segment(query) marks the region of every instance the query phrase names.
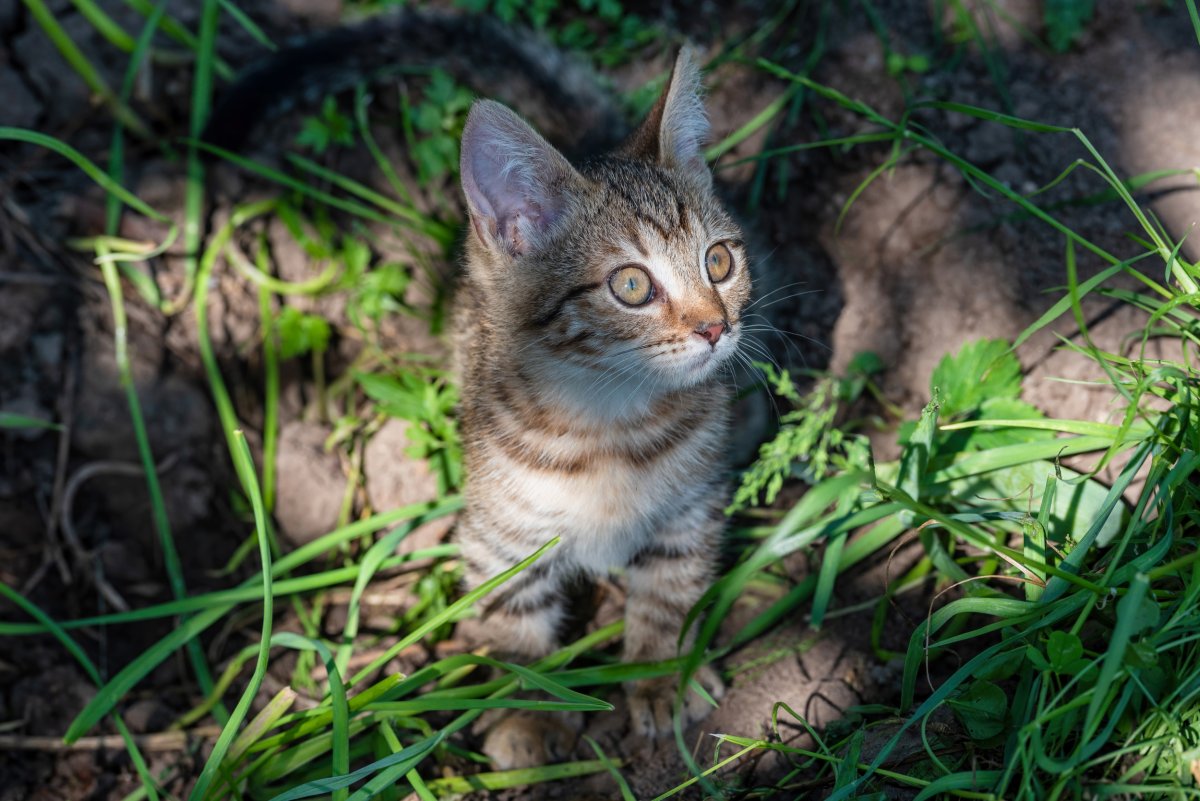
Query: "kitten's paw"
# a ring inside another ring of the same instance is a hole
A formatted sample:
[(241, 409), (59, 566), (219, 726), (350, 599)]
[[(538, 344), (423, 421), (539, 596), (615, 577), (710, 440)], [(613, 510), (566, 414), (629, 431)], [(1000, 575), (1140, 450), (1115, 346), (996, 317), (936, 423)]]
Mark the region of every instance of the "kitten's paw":
[(577, 713), (548, 713), (512, 712), (501, 717), (488, 729), (482, 747), (483, 753), (490, 758), (498, 771), (532, 767), (563, 761), (569, 757), (574, 748), (582, 722), (582, 716)]
[[(630, 683), (626, 689), (632, 726), (635, 733), (649, 737), (660, 737), (672, 732), (672, 711), (678, 679), (673, 675)], [(712, 708), (706, 699), (690, 688), (685, 696), (682, 713), (684, 725), (701, 720), (707, 716)], [(702, 666), (693, 677), (714, 699), (719, 700), (724, 694), (724, 685), (716, 671), (708, 666)]]

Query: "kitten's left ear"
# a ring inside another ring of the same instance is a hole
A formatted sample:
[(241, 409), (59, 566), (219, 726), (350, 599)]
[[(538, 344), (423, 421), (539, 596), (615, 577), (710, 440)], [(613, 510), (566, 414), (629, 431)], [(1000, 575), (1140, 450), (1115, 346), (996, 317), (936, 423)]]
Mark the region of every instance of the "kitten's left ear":
[(668, 168), (683, 170), (707, 182), (711, 180), (711, 174), (705, 162), (702, 147), (708, 137), (710, 129), (702, 98), (701, 76), (692, 50), (686, 46), (679, 51), (666, 87), (642, 124), (629, 138), (621, 150), (625, 155), (652, 161)]
[(583, 179), (562, 155), (514, 112), (494, 101), (480, 100), (473, 105), (466, 120), (461, 143), (461, 179), (473, 226), (484, 245), (513, 257), (525, 255), (542, 244), (554, 225), (569, 210), (571, 195)]

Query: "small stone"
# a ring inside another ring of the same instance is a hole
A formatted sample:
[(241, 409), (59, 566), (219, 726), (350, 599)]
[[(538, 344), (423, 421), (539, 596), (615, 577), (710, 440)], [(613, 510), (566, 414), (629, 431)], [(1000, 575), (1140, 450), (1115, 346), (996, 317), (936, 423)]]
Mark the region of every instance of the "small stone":
[[(438, 481), (424, 461), (408, 455), (406, 451), (412, 443), (407, 434), (410, 422), (393, 418), (385, 423), (365, 447), (364, 466), (367, 494), (375, 512), (382, 512), (413, 504), (433, 501), (438, 498)], [(446, 517), (431, 522), (417, 529), (402, 541), (398, 553), (406, 553), (430, 547), (442, 541), (454, 523), (452, 517)]]
[(347, 482), (336, 453), (325, 452), (324, 444), (329, 432), (324, 426), (293, 420), (283, 425), (280, 432), (277, 459), (277, 491), (275, 515), (286, 538), (294, 545), (302, 545), (336, 528)]
[(123, 717), (125, 722), (133, 733), (146, 733), (160, 731), (170, 724), (172, 716), (169, 710), (159, 701), (152, 699), (144, 699), (135, 702), (124, 710)]

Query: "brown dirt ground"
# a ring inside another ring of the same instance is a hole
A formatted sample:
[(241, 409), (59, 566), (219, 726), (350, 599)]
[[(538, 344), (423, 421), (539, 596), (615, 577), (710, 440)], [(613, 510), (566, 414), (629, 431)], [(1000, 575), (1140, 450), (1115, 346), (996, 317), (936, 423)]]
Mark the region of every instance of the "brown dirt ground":
[[(62, 421), (69, 433), (0, 432), (0, 578), (60, 620), (106, 611), (114, 601), (97, 590), (106, 584), (133, 607), (169, 596), (142, 478), (127, 466), (136, 461), (133, 435), (116, 372), (108, 300), (96, 269), (63, 242), (102, 228), (100, 197), (79, 174), (42, 150), (0, 144), (0, 410)], [(882, 147), (799, 152), (772, 164), (758, 210), (747, 211), (768, 288), (802, 281), (797, 294), (776, 305), (777, 322), (795, 335), (771, 348), (789, 363), (839, 370), (860, 350), (875, 350), (888, 366), (881, 384), (888, 397), (911, 412), (926, 400), (929, 371), (943, 354), (976, 337), (1013, 337), (1052, 303), (1065, 280), (1062, 236), (975, 189), (929, 154), (916, 153), (871, 185), (836, 226), (844, 200), (889, 153)], [(977, 48), (965, 47), (953, 61), (928, 3), (876, 2), (893, 50), (934, 54), (934, 70), (907, 78), (913, 95), (1010, 110), (1017, 116), (1080, 128), (1121, 175), (1200, 165), (1200, 51), (1181, 2), (1106, 2), (1070, 54), (1049, 54), (1019, 33), (1040, 30), (1040, 3), (1024, 0), (972, 4), (997, 39), (1006, 74), (998, 87)], [(246, 531), (227, 499), (232, 476), (199, 364), (190, 314), (167, 319), (136, 302), (130, 293), (129, 351), (190, 589), (222, 587), (216, 575)], [(0, 748), (0, 799), (119, 799), (136, 787), (134, 772), (119, 749), (56, 750), (37, 738), (59, 737), (93, 691), (84, 675), (49, 638), (0, 641), (0, 728), (10, 748)], [(765, 736), (773, 704), (781, 700), (823, 726), (855, 704), (893, 702), (898, 681), (894, 665), (879, 665), (865, 640), (869, 617), (841, 617), (817, 635), (798, 619), (726, 661), (731, 689), (720, 709), (692, 734), (703, 756), (709, 731)], [(111, 125), (20, 4), (0, 4), (0, 125), (28, 126), (63, 139), (98, 161), (106, 152)], [(303, 417), (312, 386), (307, 373), (290, 367), (284, 378), (280, 524), (296, 542), (326, 530), (340, 500), (346, 466), (320, 448), (327, 430)], [(915, 117), (948, 147), (1023, 193), (1050, 180), (1085, 151), (1071, 135), (1033, 135), (926, 108)], [(904, 88), (886, 73), (884, 49), (857, 5), (835, 4), (816, 78), (896, 119), (904, 107)], [(213, 335), (250, 436), (261, 421), (259, 366), (246, 352), (256, 335), (256, 297), (231, 270), (223, 270), (214, 288)], [(1028, 398), (1053, 416), (1105, 420), (1111, 413), (1109, 394), (1051, 378), (1097, 378), (1088, 364), (1059, 350), (1047, 331), (1022, 348)], [(750, 33), (776, 3), (631, 4), (711, 51)], [(588, 730), (612, 756), (624, 756), (634, 794), (647, 797), (675, 784), (684, 774), (673, 745), (632, 741), (617, 714), (592, 720)], [(397, 457), (405, 432), (392, 426), (365, 452), (367, 504), (382, 510), (428, 494), (432, 481), (421, 465)], [(157, 733), (196, 702), (197, 693), (182, 658), (166, 662), (129, 695), (126, 718), (137, 733)], [(750, 118), (783, 88), (744, 65), (728, 63), (711, 76), (709, 106), (718, 138)], [(725, 160), (775, 146), (864, 131), (864, 122), (827, 103), (809, 103), (791, 124), (751, 138)], [(243, 5), (274, 39), (337, 23), (338, 0), (261, 0)], [(136, 107), (164, 134), (182, 134), (189, 90), (186, 71), (163, 66), (141, 88)], [(1065, 224), (1115, 254), (1129, 255), (1132, 220), (1121, 206), (1062, 204), (1054, 212)], [(144, 200), (177, 218), (182, 213), (181, 167), (135, 146), (129, 181)], [(168, 630), (167, 621), (114, 630), (89, 630), (80, 641), (108, 677)], [(1184, 178), (1158, 181), (1139, 195), (1175, 238), (1187, 235), (1200, 209), (1194, 183)], [(801, 2), (781, 31), (761, 44), (759, 52), (797, 70), (816, 36), (816, 4)], [(69, 2), (51, 2), (67, 31), (115, 86), (125, 57), (104, 44)], [(149, 750), (152, 770), (171, 772), (170, 791), (183, 796), (203, 760), (204, 744)], [(1097, 345), (1117, 350), (1140, 321), (1129, 309), (1086, 303)], [(880, 594), (887, 568), (877, 563), (844, 579), (837, 595), (842, 607)], [(442, 353), (423, 326), (406, 319), (390, 321), (387, 336), (399, 348)], [(612, 781), (603, 776), (512, 797), (612, 797)], [(256, 635), (234, 625), (204, 640), (210, 661), (219, 666)], [(738, 767), (735, 782), (748, 790), (777, 776), (781, 761), (760, 755)], [(641, 54), (613, 77), (628, 88), (666, 64), (666, 51)], [(735, 208), (746, 209), (754, 170), (741, 166), (719, 173)], [(1050, 205), (1096, 192), (1100, 182), (1081, 171), (1042, 198)], [(221, 54), (237, 66), (257, 52), (244, 33), (225, 22)], [(887, 647), (901, 650), (927, 599), (889, 620)], [(179, 291), (179, 247), (155, 266), (166, 295)], [(215, 196), (244, 199), (258, 189), (223, 170)], [(119, 22), (136, 31), (138, 18), (122, 3), (102, 2)], [(331, 373), (354, 356), (354, 343), (342, 340), (329, 360)], [(307, 274), (299, 251), (280, 259), (283, 276)], [(194, 30), (198, 5), (180, 1), (171, 10)], [(162, 230), (133, 219), (125, 235), (152, 238)], [(345, 312), (335, 299), (318, 301), (317, 310), (335, 320)], [(402, 163), (397, 136), (375, 132), (388, 153)], [(788, 561), (793, 577), (805, 575), (814, 553)], [(1084, 275), (1102, 268), (1099, 258), (1081, 256)], [(289, 673), (277, 668), (267, 689), (273, 693)], [(445, 536), (444, 527), (424, 533), (426, 542)], [(19, 621), (18, 611), (4, 603), (4, 618)], [(1189, 241), (1188, 258), (1200, 258), (1200, 245)], [(913, 553), (900, 552), (893, 572)], [(213, 221), (229, 212), (218, 202)]]

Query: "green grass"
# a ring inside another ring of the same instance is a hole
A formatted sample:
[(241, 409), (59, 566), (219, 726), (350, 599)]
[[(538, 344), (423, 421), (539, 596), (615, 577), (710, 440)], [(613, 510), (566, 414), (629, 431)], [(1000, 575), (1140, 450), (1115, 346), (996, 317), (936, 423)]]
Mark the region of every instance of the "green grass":
[[(440, 642), (475, 604), (540, 558), (552, 542), (502, 575), (459, 597), (453, 544), (397, 557), (396, 548), (416, 527), (460, 509), (461, 450), (453, 411), (458, 393), (444, 372), (417, 355), (388, 353), (378, 329), (388, 314), (423, 315), (439, 331), (443, 311), (410, 308), (404, 290), (429, 267), (427, 253), (451, 254), (459, 221), (426, 214), (453, 173), (465, 94), (436, 75), (402, 112), (420, 184), (407, 186), (371, 137), (366, 94), (357, 91), (352, 115), (327, 101), (282, 169), (214, 150), (214, 154), (278, 187), (279, 195), (241, 204), (206, 238), (202, 131), (215, 81), (231, 74), (216, 55), (218, 21), (226, 14), (268, 48), (266, 36), (224, 2), (205, 0), (196, 36), (146, 0), (129, 3), (147, 18), (135, 39), (87, 1), (76, 4), (109, 43), (131, 59), (120, 93), (108, 89), (41, 2), (25, 0), (35, 19), (114, 115), (108, 171), (53, 136), (0, 127), (0, 138), (47, 148), (66, 158), (108, 194), (106, 234), (73, 243), (94, 254), (112, 307), (119, 365), (168, 573), (171, 600), (132, 611), (56, 621), (6, 585), (0, 591), (31, 619), (0, 623), (0, 637), (53, 636), (99, 687), (64, 735), (71, 742), (112, 720), (142, 781), (133, 798), (165, 796), (118, 713), (149, 673), (185, 649), (201, 695), (176, 724), (188, 729), (212, 715), (222, 727), (189, 798), (301, 799), (436, 798), (607, 774), (615, 797), (634, 798), (624, 774), (632, 765), (590, 743), (596, 758), (521, 771), (494, 772), (456, 736), (489, 708), (611, 711), (605, 698), (633, 679), (682, 673), (681, 687), (702, 664), (733, 653), (802, 614), (815, 629), (839, 614), (833, 593), (845, 572), (884, 560), (903, 542), (918, 541), (921, 555), (874, 600), (872, 639), (879, 659), (898, 658), (903, 672), (895, 706), (866, 705), (822, 732), (782, 703), (774, 711), (771, 740), (724, 731), (708, 760), (675, 734), (693, 774), (661, 788), (660, 800), (700, 789), (709, 796), (871, 798), (900, 787), (925, 798), (1080, 799), (1106, 797), (1194, 798), (1200, 742), (1200, 554), (1196, 546), (1200, 426), (1196, 419), (1199, 271), (1134, 196), (1155, 175), (1122, 178), (1082, 132), (954, 102), (926, 102), (913, 92), (923, 71), (953, 66), (974, 41), (1007, 109), (1000, 57), (961, 3), (949, 3), (958, 37), (938, 59), (894, 51), (886, 20), (870, 2), (861, 3), (910, 104), (898, 121), (815, 80), (831, 5), (821, 4), (817, 40), (800, 73), (761, 58), (755, 66), (785, 84), (779, 95), (707, 153), (716, 160), (765, 127), (770, 145), (756, 155), (755, 204), (769, 175), (786, 175), (786, 156), (804, 150), (864, 147), (878, 165), (848, 199), (842, 215), (871, 184), (916, 152), (930, 153), (1009, 206), (1006, 217), (1062, 236), (1067, 287), (1061, 299), (1012, 343), (981, 340), (946, 355), (930, 377), (930, 402), (916, 419), (902, 420), (874, 383), (879, 358), (863, 353), (846, 375), (792, 374), (764, 365), (766, 382), (790, 409), (735, 497), (734, 560), (689, 616), (698, 648), (666, 663), (627, 665), (611, 657), (623, 625), (605, 626), (531, 665), (506, 664), (479, 654), (449, 654), (403, 675), (383, 669), (413, 644)], [(246, 538), (221, 580), (240, 569), (243, 581), (204, 593), (185, 587), (128, 362), (123, 275), (153, 309), (195, 314), (199, 352), (235, 473)], [(388, 417), (403, 418), (440, 483), (436, 502), (349, 519), (361, 476), (350, 471), (341, 526), (304, 546), (282, 554), (273, 531), (281, 369), (295, 359), (315, 391), (314, 414), (332, 430), (328, 445), (361, 469), (361, 448)], [(1024, 196), (959, 156), (910, 118), (915, 111), (966, 115), (1031, 137), (1073, 137), (1081, 154), (1050, 186), (1082, 169), (1100, 176), (1110, 189), (1075, 204), (1121, 203), (1136, 231), (1134, 257), (1121, 258), (1073, 230), (1035, 193)], [(130, 105), (131, 83), (157, 29), (190, 50), (196, 62), (183, 164), (187, 174), (183, 231), (123, 187), (127, 164), (123, 133), (148, 134)], [(209, 289), (220, 270), (235, 271), (257, 297), (264, 381), (262, 462), (256, 464), (209, 332)], [(1017, 351), (1035, 332), (1072, 325), (1083, 334), (1061, 346), (1092, 362), (1121, 405), (1112, 424), (1056, 419), (1023, 400)], [(517, 14), (607, 64), (620, 55), (594, 34), (605, 29), (633, 48), (654, 41), (619, 3), (481, 3), (497, 14)], [(71, 632), (174, 619), (170, 632), (104, 681)], [(1081, 302), (1091, 294), (1128, 304), (1145, 316), (1127, 354), (1105, 353), (1091, 340)], [(414, 602), (387, 633), (365, 630), (362, 599), (374, 580), (411, 574)], [(854, 135), (798, 143), (782, 140), (785, 123), (836, 105), (864, 124)], [(934, 599), (899, 654), (883, 647), (895, 597), (926, 587)], [(191, 255), (181, 295), (165, 301), (141, 264), (160, 256), (179, 234)], [(852, 410), (873, 396), (893, 423), (900, 459), (878, 463)], [(334, 170), (325, 157), (349, 138), (367, 148), (387, 184), (387, 194)], [(310, 278), (279, 278), (264, 226), (274, 219), (312, 260)], [(770, 787), (740, 789), (734, 776), (742, 759), (766, 749), (782, 753), (791, 768)], [(214, 680), (200, 638), (216, 626), (238, 626), (249, 642)], [(823, 545), (817, 571), (798, 583), (781, 580), (776, 569), (783, 556)], [(292, 685), (268, 700), (260, 689), (265, 670), (286, 651), (298, 652)], [(750, 588), (769, 597), (731, 639), (718, 639), (721, 622)], [(169, 226), (162, 243), (121, 240), (119, 219), (129, 212)], [(752, 58), (790, 14), (790, 6), (716, 60)], [(333, 334), (360, 338), (363, 354), (338, 375), (325, 375)], [(1059, 463), (1066, 456), (1094, 453), (1119, 476), (1111, 487)], [(349, 320), (331, 321), (298, 309), (291, 299), (346, 297)], [(1072, 41), (1086, 21), (1085, 5), (1059, 2), (1055, 46)], [(413, 242), (411, 259), (387, 263), (375, 255), (378, 226)], [(346, 623), (335, 638), (319, 636), (334, 589), (346, 596)], [(1145, 354), (1152, 337), (1180, 344), (1179, 359), (1155, 360)], [(780, 724), (796, 724), (813, 735), (812, 749), (789, 745)], [(58, 429), (53, 422), (0, 414), (0, 427)], [(1109, 265), (1086, 281), (1076, 271), (1080, 252)], [(952, 737), (930, 721), (945, 708), (960, 728)], [(791, 507), (777, 507), (784, 487), (807, 486)], [(899, 763), (892, 757), (916, 737), (922, 748)], [(1122, 500), (1138, 474), (1146, 478), (1133, 503)], [(313, 709), (296, 704), (302, 689), (317, 697)], [(289, 614), (303, 633), (276, 631)]]
[[(1087, 798), (1120, 794), (1177, 797), (1192, 796), (1200, 674), (1194, 644), (1200, 634), (1195, 473), (1200, 435), (1196, 411), (1197, 270), (1137, 204), (1128, 189), (1081, 132), (948, 102), (931, 105), (1037, 134), (1076, 136), (1087, 155), (1078, 164), (1103, 176), (1139, 225), (1144, 256), (1122, 261), (927, 136), (831, 89), (763, 62), (760, 66), (856, 113), (879, 131), (860, 135), (858, 142), (887, 141), (928, 150), (1065, 237), (1068, 295), (1017, 339), (1019, 343), (1068, 314), (1083, 332), (1082, 345), (1063, 344), (1096, 364), (1124, 405), (1118, 425), (1041, 418), (1039, 411), (1012, 405), (1020, 386), (1008, 346), (983, 347), (944, 360), (932, 377), (932, 401), (915, 425), (900, 427), (903, 455), (897, 464), (845, 465), (828, 477), (811, 475), (813, 431), (795, 453), (796, 474), (816, 481), (789, 519), (811, 499), (832, 509), (816, 534), (828, 539), (820, 574), (836, 573), (846, 518), (902, 523), (891, 531), (918, 530), (927, 556), (909, 573), (922, 582), (930, 573), (961, 597), (935, 606), (913, 634), (905, 655), (900, 707), (865, 714), (863, 727), (811, 751), (729, 736), (734, 746), (779, 749), (792, 756), (796, 777), (810, 783), (813, 770), (829, 773), (832, 799), (862, 797), (891, 783), (921, 788), (917, 798)], [(1101, 352), (1091, 341), (1079, 301), (1090, 291), (1129, 300), (1146, 314), (1145, 329), (1130, 334), (1144, 348), (1151, 336), (1179, 341), (1183, 360), (1159, 360)], [(1111, 489), (1056, 464), (1073, 442), (1122, 468)], [(926, 757), (905, 771), (887, 768), (889, 755), (912, 727), (921, 728)], [(719, 614), (755, 570), (755, 554), (715, 586), (707, 599)], [(945, 704), (969, 736), (969, 745), (924, 734), (926, 721)], [(781, 525), (760, 548), (763, 563), (811, 540)], [(929, 663), (963, 650), (971, 657), (936, 686), (924, 686)], [(1080, 247), (1114, 265), (1084, 285), (1077, 279), (1075, 254)], [(1140, 468), (1150, 471), (1133, 510), (1125, 511), (1121, 497)], [(880, 726), (890, 735), (870, 758), (862, 755), (864, 733)], [(1119, 272), (1147, 287), (1135, 294), (1105, 286)], [(1146, 256), (1160, 260), (1167, 280), (1156, 279), (1133, 265)], [(818, 407), (799, 412), (793, 426), (829, 424)], [(813, 609), (823, 609), (831, 583), (817, 581)], [(1035, 432), (1058, 432), (1065, 437), (1029, 440)], [(901, 591), (903, 576), (888, 591)]]

